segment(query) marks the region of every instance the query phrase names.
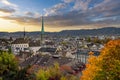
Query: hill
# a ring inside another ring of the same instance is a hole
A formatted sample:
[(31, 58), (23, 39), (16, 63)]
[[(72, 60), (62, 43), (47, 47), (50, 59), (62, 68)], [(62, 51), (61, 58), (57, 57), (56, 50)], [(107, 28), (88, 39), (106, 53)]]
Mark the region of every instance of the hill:
[[(72, 36), (82, 36), (97, 35), (120, 35), (120, 28), (111, 27), (107, 27), (107, 28), (92, 29), (88, 29), (76, 30), (65, 30), (58, 32), (45, 32), (46, 35), (55, 36), (69, 36), (67, 35)], [(0, 32), (0, 37), (11, 37), (9, 36), (14, 37), (22, 37), (23, 36), (23, 32), (15, 32), (11, 33), (5, 32)], [(26, 32), (26, 35), (30, 37), (34, 37), (32, 36), (36, 37), (39, 37), (40, 36), (40, 32), (38, 31), (34, 32)]]

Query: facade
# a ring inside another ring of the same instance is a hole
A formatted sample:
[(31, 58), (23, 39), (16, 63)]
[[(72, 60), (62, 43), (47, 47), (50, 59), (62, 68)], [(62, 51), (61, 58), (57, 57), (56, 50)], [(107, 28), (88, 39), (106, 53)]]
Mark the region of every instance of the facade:
[(41, 47), (39, 43), (39, 41), (33, 41), (29, 42), (29, 47), (30, 51), (34, 54), (38, 53), (37, 52)]
[[(87, 59), (89, 58), (89, 54), (87, 54), (91, 51), (87, 50), (77, 50), (76, 55), (75, 53), (76, 59), (77, 59), (84, 63), (87, 63)], [(97, 56), (101, 53), (98, 51), (92, 51), (94, 54), (94, 56)]]
[(14, 42), (13, 42), (11, 46), (12, 48), (13, 53), (16, 55), (20, 53), (20, 51), (24, 51), (29, 52), (29, 44), (27, 39), (21, 38), (16, 39)]

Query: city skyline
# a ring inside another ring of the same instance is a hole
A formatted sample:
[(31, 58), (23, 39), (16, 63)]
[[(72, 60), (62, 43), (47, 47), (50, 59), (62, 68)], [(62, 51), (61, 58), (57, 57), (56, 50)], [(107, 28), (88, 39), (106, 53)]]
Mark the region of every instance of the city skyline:
[(25, 26), (27, 32), (28, 31), (40, 31), (42, 26), (41, 23), (42, 23), (41, 18), (41, 16), (44, 16), (45, 30), (45, 31), (54, 32), (60, 31), (63, 30), (85, 29), (90, 29), (108, 27), (120, 27), (120, 10), (119, 12), (120, 6), (120, 0), (114, 0), (116, 1), (110, 0), (46, 0), (48, 1), (40, 0), (35, 1), (33, 0), (21, 0), (23, 1), (17, 0), (0, 0), (0, 32), (12, 32), (23, 31)]

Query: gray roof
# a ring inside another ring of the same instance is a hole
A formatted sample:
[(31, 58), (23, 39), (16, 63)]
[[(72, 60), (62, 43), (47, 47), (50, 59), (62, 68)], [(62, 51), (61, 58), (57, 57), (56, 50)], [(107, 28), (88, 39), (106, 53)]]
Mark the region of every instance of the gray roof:
[(29, 41), (29, 46), (32, 47), (40, 46), (40, 41), (31, 41), (30, 43)]
[(11, 43), (13, 44), (21, 44), (28, 43), (30, 41), (28, 39), (20, 38), (16, 39), (16, 40)]
[(29, 65), (34, 65), (45, 66), (49, 66), (54, 65), (55, 62), (59, 63), (61, 65), (66, 64), (72, 61), (72, 59), (71, 58), (61, 57), (56, 57), (56, 58), (51, 56), (45, 55), (44, 56), (40, 55), (37, 55), (33, 56), (24, 61), (25, 62), (20, 63), (20, 67), (25, 67)]
[(43, 47), (39, 49), (39, 52), (49, 52), (56, 53), (54, 52), (58, 49), (56, 48), (47, 47)]

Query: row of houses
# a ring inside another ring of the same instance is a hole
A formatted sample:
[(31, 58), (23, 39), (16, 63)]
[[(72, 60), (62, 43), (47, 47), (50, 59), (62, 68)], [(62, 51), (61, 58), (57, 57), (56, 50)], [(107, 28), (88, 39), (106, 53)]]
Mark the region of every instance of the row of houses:
[(14, 54), (16, 55), (20, 53), (20, 51), (25, 52), (32, 52), (34, 55), (36, 52), (37, 51), (40, 49), (40, 45), (38, 41), (34, 42), (35, 41), (31, 42), (29, 39), (25, 38), (20, 38), (16, 39), (16, 40), (12, 42), (11, 47)]
[(38, 40), (33, 40), (33, 41), (29, 39), (25, 38), (27, 39), (23, 38), (19, 38), (17, 39), (14, 41), (13, 41), (11, 45), (12, 51), (14, 54), (20, 57), (24, 60), (28, 57), (34, 55), (38, 54), (45, 55), (46, 55), (58, 57), (61, 56), (57, 54), (57, 49), (58, 51), (57, 47), (54, 46), (52, 42), (48, 41), (45, 42), (45, 45), (40, 45), (40, 41)]
[[(34, 40), (27, 38), (18, 38), (16, 39), (12, 41), (10, 41), (12, 42), (8, 45), (11, 46), (12, 52), (16, 55), (24, 59), (24, 61), (27, 57), (38, 54), (47, 55), (53, 56), (60, 57), (60, 56), (74, 59), (77, 58), (75, 59), (79, 59), (84, 63), (88, 62), (87, 61), (88, 56), (89, 57), (88, 53), (91, 51), (94, 51), (95, 53), (97, 52), (98, 54), (99, 50), (104, 46), (102, 44), (98, 44), (90, 43), (89, 41), (89, 43), (80, 39), (80, 40), (69, 38), (65, 38), (67, 39), (61, 38), (57, 39), (57, 41), (53, 39), (54, 40), (45, 40), (45, 44), (44, 45), (40, 45), (40, 40), (36, 40), (32, 39)], [(6, 47), (7, 49), (9, 48), (7, 47)], [(99, 46), (101, 47), (98, 47)]]

